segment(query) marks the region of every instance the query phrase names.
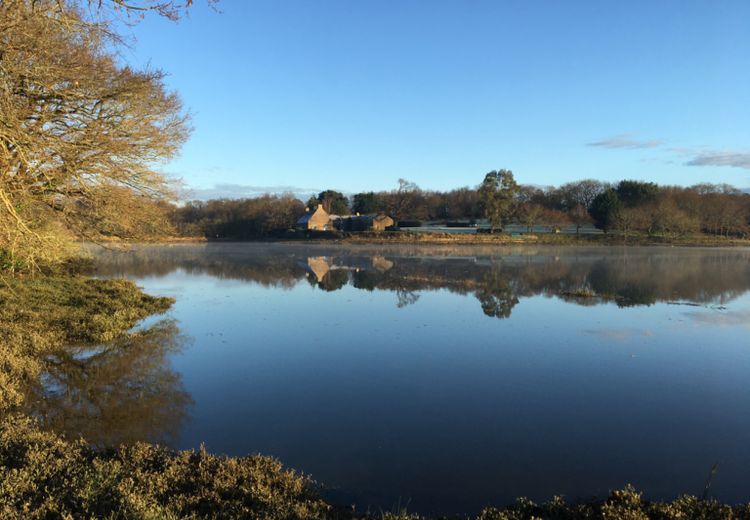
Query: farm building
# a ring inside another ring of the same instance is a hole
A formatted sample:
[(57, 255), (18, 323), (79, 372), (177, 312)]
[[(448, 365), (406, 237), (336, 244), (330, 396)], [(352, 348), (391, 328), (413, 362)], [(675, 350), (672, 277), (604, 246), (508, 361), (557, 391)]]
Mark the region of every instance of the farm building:
[(395, 224), (394, 220), (390, 217), (384, 214), (378, 214), (372, 218), (372, 229), (376, 231), (382, 231), (389, 227), (393, 226)]
[(353, 215), (337, 217), (333, 220), (337, 229), (344, 231), (368, 231), (372, 230), (379, 231), (384, 231), (387, 227), (395, 225), (393, 219), (385, 215), (382, 214), (378, 215)]
[(319, 204), (316, 210), (312, 212), (308, 210), (305, 215), (299, 218), (296, 224), (298, 228), (306, 230), (326, 231), (332, 229), (332, 224), (330, 216), (323, 208), (321, 203)]

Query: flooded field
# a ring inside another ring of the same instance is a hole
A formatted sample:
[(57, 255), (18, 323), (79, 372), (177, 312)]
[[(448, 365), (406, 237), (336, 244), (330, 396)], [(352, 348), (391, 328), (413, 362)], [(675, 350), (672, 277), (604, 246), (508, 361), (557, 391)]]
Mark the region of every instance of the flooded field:
[(746, 500), (750, 469), (750, 340), (750, 249), (610, 248), (474, 248), (211, 244), (138, 247), (128, 252), (98, 251), (99, 276), (131, 278), (152, 294), (177, 298), (169, 314), (143, 322), (139, 342), (124, 348), (73, 349), (46, 378), (34, 411), (53, 429), (82, 434), (100, 445), (148, 439), (180, 448), (196, 448), (203, 442), (210, 451), (232, 455), (267, 453), (323, 483), (331, 500), (375, 510), (404, 506), (419, 512), (474, 512), (488, 504), (504, 504), (522, 495), (542, 500), (556, 494), (586, 498), (631, 483), (653, 498), (669, 498), (686, 492), (700, 495), (711, 468), (718, 463), (711, 494), (722, 501)]

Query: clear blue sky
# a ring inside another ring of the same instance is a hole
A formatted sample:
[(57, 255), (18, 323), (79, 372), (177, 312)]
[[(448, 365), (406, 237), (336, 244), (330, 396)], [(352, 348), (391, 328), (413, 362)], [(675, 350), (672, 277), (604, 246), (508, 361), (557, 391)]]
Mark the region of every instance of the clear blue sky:
[(397, 0), (222, 0), (217, 14), (199, 1), (188, 18), (176, 24), (153, 17), (132, 28), (136, 46), (123, 54), (127, 62), (166, 69), (169, 86), (178, 91), (194, 116), (195, 131), (180, 157), (164, 168), (197, 189), (196, 195), (240, 195), (291, 188), (303, 194), (330, 187), (349, 192), (395, 188), (400, 176), (431, 190), (478, 184), (489, 169), (510, 168), (521, 184), (554, 185), (587, 177), (613, 181), (630, 178), (685, 185), (706, 181), (750, 187), (750, 1), (605, 1)]

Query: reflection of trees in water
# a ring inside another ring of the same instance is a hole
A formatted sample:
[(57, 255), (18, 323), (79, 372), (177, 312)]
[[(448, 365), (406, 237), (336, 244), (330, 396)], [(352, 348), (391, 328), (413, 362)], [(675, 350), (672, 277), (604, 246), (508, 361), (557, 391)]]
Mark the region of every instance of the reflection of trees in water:
[(479, 300), (484, 314), (491, 317), (504, 318), (508, 318), (511, 314), (513, 307), (519, 302), (506, 278), (502, 274), (500, 269), (494, 268), (484, 275), (479, 288), (476, 292), (476, 296)]
[(605, 301), (613, 300), (620, 306), (650, 305), (660, 301), (683, 300), (703, 304), (723, 304), (735, 299), (750, 290), (750, 255), (740, 251), (718, 251), (694, 254), (630, 255), (612, 258), (601, 258), (591, 264), (577, 288), (586, 289), (599, 296)]
[(183, 387), (179, 375), (169, 366), (168, 355), (180, 350), (184, 341), (174, 321), (164, 320), (142, 331), (132, 333), (109, 344), (96, 347), (73, 347), (62, 349), (47, 360), (47, 370), (44, 379), (34, 387), (28, 400), (29, 413), (40, 418), (45, 427), (75, 437), (81, 436), (96, 445), (109, 446), (141, 440), (171, 444), (176, 439), (187, 417), (187, 408), (192, 401)]
[(349, 275), (348, 271), (336, 269), (337, 270), (329, 270), (318, 284), (318, 287), (326, 291), (330, 292), (342, 289), (349, 281)]
[(206, 245), (192, 245), (184, 246), (137, 246), (128, 251), (110, 250), (95, 250), (97, 275), (112, 277), (127, 275), (136, 277), (157, 276), (165, 276), (177, 270), (196, 275), (208, 275), (221, 279), (250, 280), (264, 286), (286, 288), (294, 287), (300, 280), (302, 275), (297, 265), (299, 258), (286, 254), (273, 254), (269, 251), (259, 251), (249, 254), (243, 248), (231, 245), (222, 246)]
[(659, 275), (650, 270), (640, 273), (636, 270), (618, 269), (617, 266), (609, 265), (605, 262), (599, 261), (594, 264), (588, 274), (586, 288), (591, 290), (593, 294), (599, 295), (605, 299), (614, 299), (619, 306), (625, 307), (643, 305), (651, 305), (657, 301), (657, 290), (655, 276)]
[(396, 291), (397, 299), (397, 307), (400, 308), (415, 304), (420, 298), (420, 294), (412, 291), (398, 290)]
[(399, 307), (414, 303), (421, 291), (442, 289), (461, 294), (475, 294), (487, 315), (507, 317), (520, 298), (538, 295), (560, 298), (583, 306), (614, 302), (620, 306), (651, 304), (658, 301), (682, 300), (703, 304), (717, 303), (723, 304), (750, 290), (750, 251), (739, 249), (698, 250), (657, 248), (611, 249), (561, 248), (531, 250), (531, 254), (500, 254), (482, 249), (474, 256), (448, 256), (453, 255), (472, 255), (472, 248), (460, 248), (438, 256), (422, 256), (420, 248), (374, 249), (366, 253), (344, 247), (319, 247), (271, 246), (234, 244), (197, 247), (154, 247), (137, 250), (132, 256), (120, 255), (113, 266), (110, 258), (104, 258), (103, 274), (164, 274), (179, 268), (190, 272), (251, 281), (267, 286), (291, 287), (306, 277), (311, 285), (329, 291), (339, 290), (348, 284), (363, 290), (384, 290), (394, 292)]

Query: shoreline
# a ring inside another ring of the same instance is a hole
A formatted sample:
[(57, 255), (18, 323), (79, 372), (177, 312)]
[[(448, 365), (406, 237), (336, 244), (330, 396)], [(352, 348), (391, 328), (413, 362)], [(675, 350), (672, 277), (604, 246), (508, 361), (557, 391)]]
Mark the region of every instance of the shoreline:
[(156, 237), (152, 239), (126, 240), (113, 238), (99, 240), (98, 245), (111, 245), (143, 243), (148, 244), (241, 243), (304, 244), (328, 245), (332, 244), (395, 245), (399, 244), (416, 245), (497, 246), (541, 245), (573, 247), (651, 247), (655, 246), (684, 247), (750, 247), (750, 239), (721, 237), (709, 235), (691, 236), (674, 238), (670, 237), (606, 235), (538, 234), (459, 234), (435, 232), (382, 232), (336, 233), (322, 232), (318, 234), (275, 236), (247, 238), (223, 237), (219, 238), (195, 237)]

